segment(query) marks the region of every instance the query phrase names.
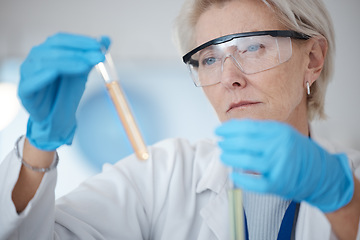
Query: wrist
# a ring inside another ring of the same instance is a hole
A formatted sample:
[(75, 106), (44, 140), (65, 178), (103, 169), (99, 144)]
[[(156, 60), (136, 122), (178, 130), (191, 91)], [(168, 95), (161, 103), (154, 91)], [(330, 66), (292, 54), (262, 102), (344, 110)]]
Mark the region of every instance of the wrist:
[(332, 228), (336, 235), (341, 239), (355, 239), (356, 236), (359, 230), (360, 212), (360, 181), (353, 175), (354, 185), (354, 193), (350, 202), (339, 209), (333, 212), (327, 213), (326, 216), (332, 226)]
[(342, 170), (342, 174), (341, 176), (343, 177), (342, 182), (340, 178), (339, 181), (341, 181), (341, 184), (339, 189), (340, 193), (343, 197), (342, 196), (342, 201), (339, 200), (339, 205), (338, 209), (349, 204), (352, 200), (354, 196), (355, 190), (355, 179), (351, 168), (349, 164), (349, 161), (347, 155), (343, 154), (334, 154), (337, 159), (340, 165), (340, 169)]
[(45, 151), (38, 149), (30, 144), (27, 138), (25, 138), (23, 149), (19, 146), (21, 141), (22, 137), (19, 137), (15, 144), (15, 152), (17, 156), (21, 162), (24, 167), (35, 172), (42, 172), (42, 173), (50, 171), (56, 168), (58, 164), (59, 159), (58, 154), (54, 151)]

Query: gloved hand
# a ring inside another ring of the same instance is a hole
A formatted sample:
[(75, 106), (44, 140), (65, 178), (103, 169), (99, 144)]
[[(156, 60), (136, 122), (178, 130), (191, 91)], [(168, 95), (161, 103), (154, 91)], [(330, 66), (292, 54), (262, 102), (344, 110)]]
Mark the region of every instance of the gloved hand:
[(232, 120), (225, 123), (216, 129), (216, 134), (224, 138), (218, 143), (222, 151), (221, 158), (222, 162), (232, 168), (232, 178), (235, 185), (246, 190), (255, 192), (276, 194), (286, 199), (291, 199), (298, 202), (305, 201), (325, 212), (332, 212), (349, 203), (352, 198), (354, 190), (353, 176), (347, 160), (347, 156), (343, 154), (330, 154), (314, 142), (287, 124), (271, 121)]
[(33, 48), (26, 59), (21, 66), (20, 73), (21, 77), (19, 85), (18, 93), (23, 105), (30, 115), (28, 122), (26, 135), (32, 145), (43, 150), (54, 150), (64, 144), (71, 144), (76, 128), (76, 124), (75, 113), (84, 90), (88, 75), (93, 66), (100, 62), (105, 60), (103, 48), (108, 49), (111, 40), (107, 37), (102, 37), (99, 41), (89, 37), (70, 34), (60, 33), (50, 37), (42, 44)]

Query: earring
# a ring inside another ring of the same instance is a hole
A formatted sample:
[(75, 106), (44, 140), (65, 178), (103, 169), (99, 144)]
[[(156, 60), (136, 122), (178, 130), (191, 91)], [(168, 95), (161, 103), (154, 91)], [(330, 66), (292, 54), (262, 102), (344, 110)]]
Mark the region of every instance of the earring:
[(306, 83), (307, 91), (307, 95), (310, 95), (311, 91), (310, 93), (310, 85), (308, 81)]

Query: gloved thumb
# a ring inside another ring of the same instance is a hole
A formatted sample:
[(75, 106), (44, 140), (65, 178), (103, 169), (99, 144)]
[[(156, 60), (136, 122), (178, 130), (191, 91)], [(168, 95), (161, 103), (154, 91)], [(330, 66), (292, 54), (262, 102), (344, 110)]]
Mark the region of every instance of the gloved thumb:
[(111, 45), (111, 41), (109, 37), (104, 35), (102, 36), (101, 36), (99, 41), (102, 46), (106, 49), (106, 51), (108, 50), (110, 45)]

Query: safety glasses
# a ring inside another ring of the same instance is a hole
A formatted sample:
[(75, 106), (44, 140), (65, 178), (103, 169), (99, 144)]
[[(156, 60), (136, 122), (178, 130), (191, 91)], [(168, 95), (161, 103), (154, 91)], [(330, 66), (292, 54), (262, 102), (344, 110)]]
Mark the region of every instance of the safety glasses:
[(183, 56), (184, 63), (188, 65), (192, 78), (196, 86), (200, 87), (212, 85), (220, 82), (224, 64), (227, 59), (231, 60), (244, 74), (252, 74), (264, 71), (275, 67), (289, 60), (292, 55), (292, 49), (291, 38), (306, 40), (310, 38), (310, 36), (294, 31), (284, 30), (277, 30), (275, 31), (267, 31), (247, 32), (223, 36), (210, 41), (203, 44)]

